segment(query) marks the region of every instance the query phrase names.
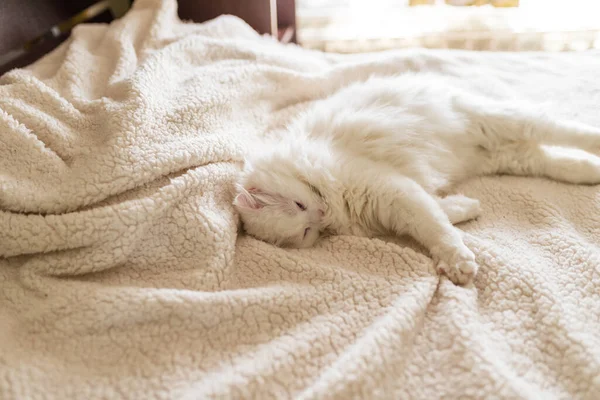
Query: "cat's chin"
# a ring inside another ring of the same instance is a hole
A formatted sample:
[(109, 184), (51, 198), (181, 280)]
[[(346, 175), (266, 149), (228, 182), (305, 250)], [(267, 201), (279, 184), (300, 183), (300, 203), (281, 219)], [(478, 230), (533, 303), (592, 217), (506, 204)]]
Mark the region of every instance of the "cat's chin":
[(310, 248), (314, 247), (319, 240), (319, 238), (316, 239), (310, 242), (304, 242), (302, 243), (297, 247), (303, 249)]

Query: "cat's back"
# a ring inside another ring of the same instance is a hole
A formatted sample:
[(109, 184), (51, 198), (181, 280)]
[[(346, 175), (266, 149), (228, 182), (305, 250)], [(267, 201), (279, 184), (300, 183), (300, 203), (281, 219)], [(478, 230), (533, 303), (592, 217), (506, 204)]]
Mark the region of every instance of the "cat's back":
[(464, 129), (464, 121), (453, 109), (453, 99), (456, 95), (451, 86), (438, 76), (423, 74), (407, 74), (395, 77), (372, 78), (364, 82), (356, 83), (342, 89), (333, 95), (316, 103), (300, 120), (301, 128), (309, 138), (330, 140), (333, 145), (351, 149), (372, 149), (377, 146), (429, 146), (434, 142), (452, 137)]
[(328, 141), (335, 150), (351, 159), (362, 157), (392, 166), (401, 172), (414, 177), (420, 181), (427, 175), (437, 181), (444, 181), (462, 173), (462, 150), (468, 146), (464, 134), (466, 121), (453, 108), (453, 101), (457, 94), (453, 87), (441, 77), (425, 74), (406, 74), (396, 77), (372, 78), (364, 82), (354, 84), (342, 89), (330, 97), (316, 103), (301, 119), (301, 129), (311, 139)]
[(420, 106), (444, 103), (449, 101), (453, 95), (455, 90), (451, 84), (443, 77), (432, 74), (420, 74), (409, 73), (390, 77), (372, 77), (363, 82), (357, 82), (343, 88), (327, 99), (331, 106), (342, 106), (358, 110), (386, 107), (402, 107), (407, 110), (416, 111)]
[(393, 136), (398, 140), (410, 139), (415, 135), (420, 136), (437, 133), (441, 125), (445, 126), (448, 132), (463, 128), (452, 108), (452, 101), (455, 93), (452, 87), (442, 77), (426, 74), (405, 74), (394, 77), (373, 77), (364, 82), (355, 83), (316, 103), (304, 116), (302, 120), (304, 130), (312, 138), (328, 138), (336, 141), (361, 142)]

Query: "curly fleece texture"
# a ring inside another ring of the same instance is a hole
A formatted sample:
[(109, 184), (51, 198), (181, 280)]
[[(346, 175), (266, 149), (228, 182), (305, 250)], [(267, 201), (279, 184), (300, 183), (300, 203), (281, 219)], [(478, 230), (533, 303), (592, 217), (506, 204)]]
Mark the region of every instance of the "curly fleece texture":
[(483, 217), (461, 226), (481, 268), (474, 285), (462, 289), (436, 274), (428, 254), (407, 239), (330, 238), (307, 250), (281, 250), (238, 233), (238, 220), (232, 208), (233, 184), (245, 153), (258, 136), (274, 131), (313, 101), (348, 82), (406, 71), (440, 73), (468, 90), (496, 97), (518, 96), (542, 103), (554, 114), (600, 126), (600, 55), (594, 52), (573, 54), (497, 54), (416, 50), (352, 56), (326, 55), (261, 37), (236, 17), (222, 17), (201, 25), (178, 21), (175, 1), (139, 0), (124, 18), (109, 25), (78, 26), (68, 41), (32, 66), (3, 75), (0, 86), (0, 399), (197, 399), (210, 398), (387, 399), (484, 398), (597, 399), (600, 392), (600, 193), (597, 187), (573, 186), (535, 178), (489, 177), (468, 181), (456, 189), (482, 201)]

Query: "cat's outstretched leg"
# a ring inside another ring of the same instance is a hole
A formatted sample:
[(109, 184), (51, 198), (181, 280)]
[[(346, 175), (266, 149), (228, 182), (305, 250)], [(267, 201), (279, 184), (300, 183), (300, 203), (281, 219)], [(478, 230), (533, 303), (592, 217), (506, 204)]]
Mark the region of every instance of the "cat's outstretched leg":
[(530, 104), (510, 101), (500, 101), (484, 99), (469, 96), (465, 96), (457, 101), (457, 105), (468, 117), (471, 122), (471, 130), (481, 139), (480, 144), (489, 149), (511, 142), (525, 142), (565, 147), (576, 148), (592, 152), (600, 152), (600, 127), (596, 127), (579, 122), (565, 119), (556, 118)]
[(534, 151), (528, 153), (527, 157), (516, 155), (514, 162), (505, 166), (506, 172), (519, 172), (514, 170), (524, 166), (526, 173), (533, 175), (544, 176), (559, 181), (576, 184), (588, 184), (593, 185), (600, 184), (600, 157), (578, 150), (567, 149), (555, 147), (541, 146)]
[(555, 147), (531, 144), (524, 144), (517, 146), (507, 146), (490, 153), (484, 170), (484, 174), (507, 174), (521, 176), (541, 176), (568, 183), (577, 184), (588, 184), (593, 185), (600, 184), (600, 157), (585, 151), (578, 149)]
[(481, 213), (480, 203), (479, 200), (467, 197), (463, 195), (449, 195), (441, 199), (436, 196), (436, 200), (447, 215), (452, 224), (457, 224), (477, 218)]
[(600, 150), (600, 129), (595, 127), (574, 121), (564, 120), (549, 120), (542, 123), (534, 128), (539, 131), (539, 143), (544, 144), (576, 148), (596, 153)]
[(412, 179), (401, 176), (390, 176), (385, 179), (385, 185), (378, 185), (366, 180), (366, 185), (372, 185), (368, 190), (376, 200), (373, 204), (375, 214), (380, 223), (388, 229), (401, 235), (407, 233), (428, 248), (438, 266), (438, 271), (443, 271), (451, 281), (457, 284), (465, 284), (472, 280), (476, 274), (478, 269), (474, 255), (465, 245), (459, 230), (453, 226), (448, 216), (436, 199)]

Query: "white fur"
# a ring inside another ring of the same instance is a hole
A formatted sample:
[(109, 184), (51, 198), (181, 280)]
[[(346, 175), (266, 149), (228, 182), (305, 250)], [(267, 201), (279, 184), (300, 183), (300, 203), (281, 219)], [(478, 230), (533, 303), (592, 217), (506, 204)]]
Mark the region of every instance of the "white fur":
[[(477, 97), (454, 88), (435, 76), (410, 74), (392, 78), (375, 78), (346, 87), (327, 99), (319, 101), (290, 125), (283, 139), (249, 158), (239, 185), (240, 191), (234, 202), (248, 234), (278, 245), (296, 247), (311, 247), (323, 233), (369, 236), (408, 233), (428, 248), (442, 270), (456, 283), (466, 283), (475, 275), (477, 268), (474, 255), (464, 244), (459, 231), (452, 225), (478, 217), (479, 201), (458, 195), (442, 197), (456, 183), (474, 176), (496, 174), (543, 176), (566, 182), (592, 184), (600, 183), (600, 159), (590, 154), (580, 158), (544, 145), (551, 145), (596, 150), (600, 148), (600, 130), (574, 122), (549, 119), (529, 105)], [(295, 202), (307, 207), (304, 211)]]

